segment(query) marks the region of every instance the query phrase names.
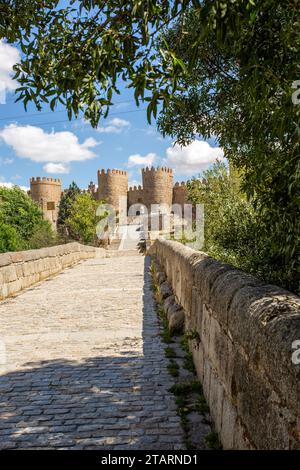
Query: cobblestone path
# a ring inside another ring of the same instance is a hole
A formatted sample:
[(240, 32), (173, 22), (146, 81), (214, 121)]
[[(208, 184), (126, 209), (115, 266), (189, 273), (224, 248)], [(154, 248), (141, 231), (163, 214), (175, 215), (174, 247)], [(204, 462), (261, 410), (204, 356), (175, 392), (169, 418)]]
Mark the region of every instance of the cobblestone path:
[(6, 361), (2, 350), (0, 369), (0, 448), (29, 448), (140, 449), (182, 449), (182, 432), (173, 395), (168, 392), (173, 383), (172, 377), (168, 374), (163, 345), (159, 336), (159, 326), (153, 303), (148, 270), (149, 259), (134, 253), (119, 257), (116, 252), (116, 257), (90, 260), (67, 270), (59, 275), (28, 290), (16, 297), (0, 302), (0, 339), (6, 350)]

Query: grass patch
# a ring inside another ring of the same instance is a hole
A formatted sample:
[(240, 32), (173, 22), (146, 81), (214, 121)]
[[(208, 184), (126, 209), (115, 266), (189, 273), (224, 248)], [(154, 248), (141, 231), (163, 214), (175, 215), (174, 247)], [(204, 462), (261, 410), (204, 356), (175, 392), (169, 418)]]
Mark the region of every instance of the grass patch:
[(173, 343), (174, 342), (172, 338), (168, 329), (164, 329), (162, 333), (161, 334), (162, 339), (164, 343), (169, 344)]
[(185, 404), (185, 402), (186, 402), (184, 397), (180, 395), (176, 397), (175, 402), (178, 407), (183, 408), (184, 408)]
[(194, 329), (186, 332), (185, 335), (187, 339), (187, 340), (191, 340), (196, 341), (196, 342), (198, 346), (201, 341), (201, 339), (199, 334), (197, 330), (195, 329)]
[(206, 401), (204, 396), (201, 394), (198, 398), (195, 407), (196, 411), (201, 414), (204, 414), (209, 412), (209, 408)]
[(222, 447), (219, 440), (218, 434), (214, 431), (211, 432), (211, 433), (206, 436), (205, 440), (208, 447), (210, 449), (214, 450), (218, 450), (222, 449)]
[(186, 353), (186, 354), (183, 366), (189, 371), (193, 373), (195, 376), (196, 372), (196, 371), (193, 360), (193, 356), (191, 352)]
[(165, 350), (165, 356), (168, 358), (174, 358), (176, 357), (176, 353), (175, 352), (172, 348), (168, 347)]
[[(168, 325), (168, 321), (166, 315), (166, 314), (162, 306), (161, 305), (157, 307), (157, 313), (162, 322), (163, 330), (161, 334), (159, 335), (162, 337), (162, 341), (167, 344), (170, 344), (174, 342), (170, 333)], [(166, 348), (169, 349), (171, 348)]]
[(184, 437), (183, 442), (185, 446), (186, 450), (193, 451), (193, 450), (197, 450), (195, 446), (194, 447), (189, 438), (185, 438)]
[(196, 380), (194, 381), (176, 384), (172, 386), (169, 390), (172, 393), (177, 396), (184, 395), (186, 395), (193, 392), (196, 393), (202, 394), (202, 386), (200, 382)]
[(167, 368), (171, 376), (172, 375), (174, 377), (178, 377), (179, 373), (179, 367), (175, 360), (171, 359), (169, 365), (168, 364)]
[(187, 338), (185, 334), (184, 334), (181, 339), (180, 342), (181, 347), (184, 352), (188, 353), (189, 351), (188, 339)]

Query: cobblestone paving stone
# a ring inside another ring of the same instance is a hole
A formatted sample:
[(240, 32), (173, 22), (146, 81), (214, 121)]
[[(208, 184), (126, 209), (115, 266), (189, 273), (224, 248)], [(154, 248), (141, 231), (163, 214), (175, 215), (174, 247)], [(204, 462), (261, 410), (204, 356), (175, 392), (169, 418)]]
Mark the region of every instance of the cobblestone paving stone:
[(37, 285), (15, 297), (0, 303), (0, 338), (6, 346), (6, 364), (0, 364), (0, 449), (16, 448), (127, 449), (144, 449), (163, 450), (182, 449), (182, 431), (173, 395), (167, 391), (174, 383), (167, 370), (167, 361), (164, 355), (164, 346), (159, 337), (159, 325), (153, 302), (147, 258), (131, 252), (127, 256), (90, 260), (67, 270), (56, 277)]

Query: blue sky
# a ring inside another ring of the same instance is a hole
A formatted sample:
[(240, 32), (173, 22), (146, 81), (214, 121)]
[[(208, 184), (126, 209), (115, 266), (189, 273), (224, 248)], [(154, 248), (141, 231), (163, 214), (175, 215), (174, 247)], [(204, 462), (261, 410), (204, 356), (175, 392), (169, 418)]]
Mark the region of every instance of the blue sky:
[(17, 85), (11, 78), (13, 65), (18, 57), (18, 50), (0, 40), (0, 104), (0, 151), (0, 184), (5, 185), (17, 184), (28, 188), (30, 176), (39, 176), (62, 177), (63, 187), (67, 187), (73, 180), (82, 188), (86, 188), (91, 179), (96, 182), (98, 168), (117, 168), (129, 171), (129, 184), (140, 184), (141, 168), (147, 165), (163, 165), (172, 166), (175, 171), (175, 180), (181, 181), (197, 175), (217, 158), (222, 157), (222, 150), (212, 141), (206, 143), (198, 139), (185, 149), (174, 145), (170, 138), (164, 138), (157, 132), (155, 122), (151, 127), (147, 122), (145, 109), (147, 104), (142, 104), (137, 108), (131, 91), (121, 84), (121, 94), (115, 98), (113, 106), (107, 119), (100, 122), (97, 130), (81, 119), (70, 122), (63, 107), (59, 107), (52, 113), (47, 106), (40, 113), (30, 103), (26, 113), (22, 104), (14, 102), (14, 89)]

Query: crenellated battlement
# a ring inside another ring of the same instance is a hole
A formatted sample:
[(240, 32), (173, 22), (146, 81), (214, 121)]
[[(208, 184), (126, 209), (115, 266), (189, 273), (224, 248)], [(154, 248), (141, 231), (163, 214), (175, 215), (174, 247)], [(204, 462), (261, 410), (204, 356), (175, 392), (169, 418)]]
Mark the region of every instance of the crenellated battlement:
[(142, 169), (142, 173), (154, 173), (163, 172), (173, 174), (173, 169), (168, 167), (163, 167), (157, 166), (159, 167), (154, 167), (152, 166), (151, 168), (147, 167)]
[(98, 170), (98, 176), (113, 176), (111, 175), (123, 176), (127, 177), (128, 175), (127, 171), (123, 170), (115, 169), (110, 169), (104, 170), (106, 169), (100, 169), (102, 170)]
[(129, 191), (132, 192), (142, 192), (143, 190), (142, 186), (140, 185), (138, 186), (129, 187)]
[(44, 177), (31, 177), (30, 180), (30, 184), (40, 185), (41, 184), (52, 184), (61, 186), (62, 182), (60, 178)]
[(178, 188), (183, 187), (185, 188), (186, 186), (186, 182), (182, 181), (183, 182), (176, 182), (174, 186), (174, 188)]

